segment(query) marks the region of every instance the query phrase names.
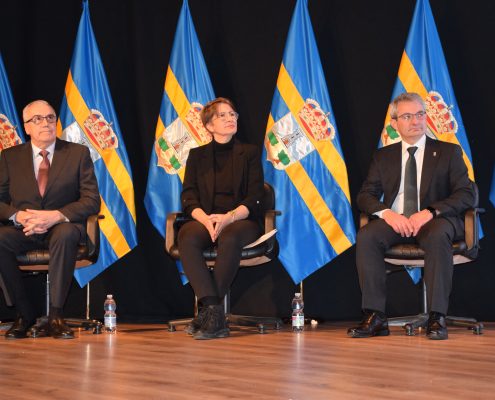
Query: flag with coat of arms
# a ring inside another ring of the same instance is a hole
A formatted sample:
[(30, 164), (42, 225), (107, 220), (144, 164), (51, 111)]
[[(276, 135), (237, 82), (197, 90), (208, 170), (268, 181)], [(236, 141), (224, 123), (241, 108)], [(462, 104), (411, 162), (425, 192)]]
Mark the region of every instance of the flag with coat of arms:
[[(198, 39), (191, 16), (187, 0), (184, 0), (179, 17), (169, 63), (166, 73), (164, 89), (158, 120), (155, 132), (155, 140), (151, 154), (146, 192), (144, 202), (150, 220), (161, 235), (165, 238), (165, 226), (167, 213), (181, 211), (180, 198), (186, 163), (190, 149), (211, 142), (211, 135), (202, 124), (200, 113), (204, 105), (215, 97)], [(181, 273), (183, 283), (187, 282), (185, 275)], [(182, 266), (178, 263), (179, 272), (182, 272)]]
[[(398, 76), (392, 95), (392, 99), (404, 92), (414, 92), (419, 94), (425, 102), (427, 115), (427, 135), (435, 139), (457, 144), (461, 146), (464, 160), (468, 170), (469, 178), (474, 182), (474, 175), (471, 152), (458, 105), (455, 97), (446, 62), (430, 5), (428, 0), (417, 0), (411, 25), (406, 44), (399, 67)], [(401, 140), (399, 133), (394, 130), (390, 124), (390, 115), (388, 110), (379, 143), (379, 147), (395, 143)], [(419, 282), (421, 274), (420, 268), (412, 268), (407, 270), (415, 283)]]
[(0, 152), (4, 149), (11, 147), (24, 142), (24, 133), (18, 117), (15, 105), (1, 54), (0, 55)]
[(59, 138), (86, 145), (89, 149), (93, 161), (101, 198), (101, 214), (105, 218), (100, 220), (100, 247), (99, 258), (95, 264), (75, 271), (75, 276), (81, 288), (105, 269), (129, 252), (137, 245), (134, 191), (130, 166), (126, 150), (121, 133), (97, 44), (91, 24), (88, 1), (83, 0), (83, 10), (77, 34), (74, 51), (62, 101), (57, 129)]
[(264, 177), (274, 187), (276, 194), (276, 207), (283, 212), (277, 223), (278, 231), (277, 237), (281, 248), (280, 259), (294, 282), (298, 283), (353, 245), (355, 241), (355, 228), (351, 207), (347, 171), (318, 51), (308, 11), (307, 0), (298, 0), (293, 14), (267, 126), (264, 147)]

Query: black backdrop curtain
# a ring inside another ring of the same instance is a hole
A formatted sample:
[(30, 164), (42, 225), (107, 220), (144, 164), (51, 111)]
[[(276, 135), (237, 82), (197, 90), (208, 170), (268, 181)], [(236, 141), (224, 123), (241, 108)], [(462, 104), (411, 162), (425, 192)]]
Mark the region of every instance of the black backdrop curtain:
[[(181, 0), (90, 0), (91, 18), (133, 172), (137, 211), (139, 246), (92, 281), (91, 286), (93, 316), (101, 318), (105, 293), (113, 293), (117, 301), (120, 320), (132, 321), (159, 321), (192, 313), (193, 294), (189, 286), (182, 286), (175, 266), (164, 252), (163, 240), (151, 225), (143, 206), (148, 167), (167, 66), (181, 4)], [(372, 151), (376, 148), (415, 6), (414, 0), (351, 0), (309, 0), (309, 9), (327, 81), (349, 174), (351, 194), (353, 200), (367, 171)], [(471, 147), (476, 178), (480, 189), (481, 205), (487, 209), (483, 222), (485, 233), (479, 258), (476, 262), (455, 268), (450, 312), (495, 321), (495, 309), (492, 303), (495, 281), (493, 262), (495, 254), (495, 210), (487, 199), (495, 156), (495, 140), (491, 128), (494, 108), (494, 73), (495, 3), (488, 0), (430, 0)], [(239, 135), (242, 140), (261, 146), (295, 0), (248, 1), (242, 0), (189, 0), (190, 9), (216, 95), (233, 98), (240, 112)], [(32, 99), (45, 98), (57, 108), (61, 102), (82, 9), (80, 0), (7, 0), (1, 2), (0, 47), (18, 111)], [(357, 319), (360, 314), (360, 296), (352, 248), (305, 280), (306, 313), (326, 320)], [(290, 301), (296, 288), (279, 262), (273, 262), (265, 266), (241, 270), (232, 289), (233, 308), (235, 312), (289, 315)], [(389, 278), (389, 314), (416, 313), (420, 294), (406, 275), (401, 273)], [(66, 315), (83, 314), (85, 291), (74, 284), (66, 308)], [(25, 277), (41, 310), (43, 302), (42, 277)], [(13, 316), (0, 299), (0, 319)]]

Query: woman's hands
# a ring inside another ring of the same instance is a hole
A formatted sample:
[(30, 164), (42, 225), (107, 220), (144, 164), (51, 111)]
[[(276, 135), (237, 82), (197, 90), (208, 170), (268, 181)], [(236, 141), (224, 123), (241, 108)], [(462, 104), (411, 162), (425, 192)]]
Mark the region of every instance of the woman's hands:
[(194, 209), (192, 213), (191, 212), (192, 217), (205, 226), (209, 233), (211, 238), (212, 242), (215, 242), (225, 227), (229, 225), (235, 221), (247, 218), (249, 214), (249, 210), (243, 205), (241, 205), (235, 209), (224, 214), (213, 214), (209, 215), (205, 213), (202, 209), (198, 208)]

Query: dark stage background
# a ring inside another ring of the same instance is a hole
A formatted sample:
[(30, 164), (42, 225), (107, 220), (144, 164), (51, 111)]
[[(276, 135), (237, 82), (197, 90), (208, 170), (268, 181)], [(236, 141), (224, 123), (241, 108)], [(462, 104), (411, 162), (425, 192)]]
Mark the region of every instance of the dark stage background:
[[(120, 321), (163, 321), (192, 313), (193, 295), (189, 286), (182, 286), (175, 266), (165, 253), (162, 239), (152, 226), (143, 206), (148, 167), (167, 66), (181, 4), (181, 0), (90, 0), (91, 18), (132, 167), (137, 208), (139, 246), (91, 282), (93, 316), (102, 318), (104, 294), (113, 293), (117, 301)], [(352, 200), (358, 191), (379, 138), (416, 2), (409, 0), (346, 1), (309, 0), (309, 8), (348, 169)], [(495, 34), (495, 3), (488, 0), (430, 0), (471, 147), (476, 177), (480, 190), (481, 206), (488, 210), (482, 219), (485, 233), (479, 258), (476, 262), (455, 268), (450, 313), (473, 316), (485, 320), (495, 320), (493, 297), (495, 282), (493, 263), (495, 256), (495, 210), (487, 199), (494, 162), (495, 140), (492, 130), (494, 110), (495, 69), (493, 41)], [(216, 94), (234, 99), (240, 112), (239, 135), (242, 140), (261, 146), (295, 0), (248, 1), (244, 0), (189, 0), (191, 12)], [(81, 12), (80, 0), (1, 0), (0, 48), (19, 113), (24, 105), (33, 99), (45, 98), (58, 108), (62, 98)], [(351, 248), (305, 280), (306, 313), (327, 320), (357, 319), (360, 315), (360, 294), (354, 262), (355, 250)], [(291, 299), (296, 287), (278, 261), (263, 266), (240, 271), (232, 289), (233, 311), (243, 313), (289, 315)], [(420, 294), (404, 272), (390, 277), (389, 314), (416, 313)], [(74, 284), (66, 308), (66, 315), (83, 315), (85, 291)], [(41, 311), (43, 302), (43, 277), (26, 277)], [(13, 313), (0, 299), (0, 318), (12, 317)]]

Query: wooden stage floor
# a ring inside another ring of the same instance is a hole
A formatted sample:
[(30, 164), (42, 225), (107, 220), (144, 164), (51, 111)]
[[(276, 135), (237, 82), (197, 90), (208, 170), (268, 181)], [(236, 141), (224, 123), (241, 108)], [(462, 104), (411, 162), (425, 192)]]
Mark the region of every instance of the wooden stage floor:
[(229, 338), (197, 342), (181, 331), (169, 333), (164, 325), (141, 325), (121, 324), (116, 334), (94, 335), (90, 332), (80, 331), (75, 340), (55, 340), (51, 338), (5, 340), (0, 337), (0, 387), (2, 399), (261, 399), (311, 400), (316, 399), (495, 399), (495, 323), (485, 324), (484, 335), (477, 336), (462, 328), (450, 328), (448, 341), (430, 341), (422, 334), (412, 337), (405, 336), (400, 328), (392, 328), (392, 336), (367, 339), (351, 339), (346, 337), (347, 323), (324, 323), (299, 334), (292, 333), (286, 325), (280, 332), (271, 331), (263, 335), (251, 330), (234, 330)]

